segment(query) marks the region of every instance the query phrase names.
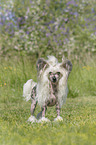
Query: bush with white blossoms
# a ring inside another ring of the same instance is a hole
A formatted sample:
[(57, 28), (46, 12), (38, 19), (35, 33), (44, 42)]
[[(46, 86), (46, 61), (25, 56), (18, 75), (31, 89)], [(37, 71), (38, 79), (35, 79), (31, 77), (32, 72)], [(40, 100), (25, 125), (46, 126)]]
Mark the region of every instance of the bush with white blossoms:
[(0, 10), (1, 10), (0, 27), (1, 27), (0, 31), (1, 35), (0, 44), (0, 48), (3, 52), (9, 49), (13, 49), (31, 51), (36, 53), (40, 56), (43, 54), (49, 54), (53, 53), (56, 55), (65, 53), (65, 54), (69, 56), (72, 54), (80, 55), (80, 53), (87, 52), (96, 52), (96, 9), (95, 5), (96, 3), (94, 0), (90, 1), (78, 0), (57, 0), (53, 1), (49, 0), (30, 0), (26, 1), (20, 0), (21, 1), (14, 0), (10, 0), (4, 3), (4, 1), (2, 0)]

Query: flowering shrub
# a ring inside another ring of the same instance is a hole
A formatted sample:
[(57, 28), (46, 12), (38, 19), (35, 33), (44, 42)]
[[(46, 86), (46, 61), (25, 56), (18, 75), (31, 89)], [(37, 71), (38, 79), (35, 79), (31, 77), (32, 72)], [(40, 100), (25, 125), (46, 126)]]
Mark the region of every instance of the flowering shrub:
[(76, 56), (82, 52), (95, 52), (96, 50), (96, 23), (95, 25), (96, 19), (96, 10), (95, 6), (96, 2), (93, 0), (92, 1), (88, 0), (89, 1), (81, 0), (57, 0), (53, 1), (49, 0), (36, 0), (38, 1), (32, 0), (24, 1), (22, 0), (18, 1), (14, 0), (14, 1), (10, 0), (12, 1), (9, 1), (9, 5), (4, 6), (2, 1), (1, 14), (0, 24), (1, 26), (1, 44), (1, 49), (4, 50), (11, 48), (12, 49), (31, 51), (36, 53), (41, 56), (41, 55), (46, 53), (47, 54), (53, 53), (56, 55), (65, 53), (69, 56), (72, 54), (77, 54)]

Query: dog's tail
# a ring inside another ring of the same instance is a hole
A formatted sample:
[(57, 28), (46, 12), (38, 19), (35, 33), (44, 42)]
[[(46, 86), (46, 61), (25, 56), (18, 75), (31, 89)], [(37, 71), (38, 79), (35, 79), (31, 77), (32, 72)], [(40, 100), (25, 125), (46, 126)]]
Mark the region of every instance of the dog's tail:
[(26, 101), (29, 101), (31, 98), (31, 94), (33, 87), (37, 85), (38, 84), (31, 79), (27, 81), (23, 86), (23, 96)]

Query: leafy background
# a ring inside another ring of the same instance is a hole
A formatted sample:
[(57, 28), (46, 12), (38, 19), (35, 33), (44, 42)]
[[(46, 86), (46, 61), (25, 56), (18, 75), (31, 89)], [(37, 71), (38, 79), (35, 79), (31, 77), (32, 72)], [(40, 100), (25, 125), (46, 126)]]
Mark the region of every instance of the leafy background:
[(1, 34), (0, 45), (0, 49), (3, 51), (10, 49), (22, 50), (34, 52), (39, 56), (53, 54), (57, 56), (63, 54), (64, 54), (68, 57), (73, 54), (73, 56), (77, 59), (82, 55), (89, 52), (94, 54), (96, 51), (96, 8), (95, 6), (96, 2), (93, 0), (59, 0), (52, 1), (50, 0), (27, 0), (29, 1), (23, 0), (18, 1), (16, 0), (8, 0), (7, 2), (3, 0), (1, 0), (0, 5), (1, 3), (0, 12), (1, 17), (0, 20), (0, 30)]

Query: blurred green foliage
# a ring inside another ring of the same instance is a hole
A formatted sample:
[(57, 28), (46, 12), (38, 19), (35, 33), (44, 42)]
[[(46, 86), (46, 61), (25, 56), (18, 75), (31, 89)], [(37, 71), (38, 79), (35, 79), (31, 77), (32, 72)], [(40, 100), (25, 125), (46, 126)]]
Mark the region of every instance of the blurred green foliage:
[(72, 56), (76, 58), (77, 58), (83, 55), (82, 54), (86, 53), (90, 54), (91, 53), (95, 53), (96, 51), (96, 6), (95, 8), (96, 3), (94, 0), (90, 1), (90, 0), (87, 1), (83, 0), (57, 0), (53, 1), (49, 0), (36, 0), (38, 1), (32, 0), (26, 0), (28, 1), (22, 0), (19, 1), (15, 0), (11, 0), (7, 2), (1, 1), (1, 5), (0, 9), (1, 11), (0, 28), (1, 26), (0, 33), (1, 33), (0, 46), (1, 51), (3, 52), (9, 49), (24, 50), (28, 51), (27, 52), (31, 51), (37, 54), (38, 56), (45, 55), (53, 54), (57, 56), (60, 55), (64, 54), (68, 57)]

